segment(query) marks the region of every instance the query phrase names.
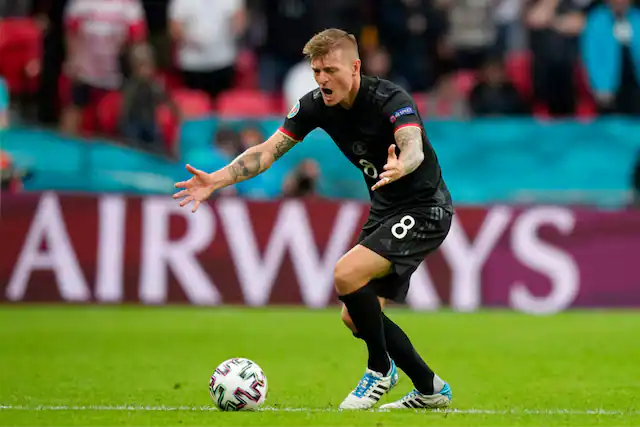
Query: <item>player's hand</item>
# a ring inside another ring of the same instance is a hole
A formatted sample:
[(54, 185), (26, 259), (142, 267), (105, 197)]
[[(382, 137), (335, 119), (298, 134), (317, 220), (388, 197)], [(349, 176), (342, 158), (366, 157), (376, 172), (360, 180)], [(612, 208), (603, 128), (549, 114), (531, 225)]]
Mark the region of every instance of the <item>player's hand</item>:
[(384, 166), (384, 172), (379, 175), (380, 180), (376, 184), (371, 187), (371, 190), (374, 191), (382, 186), (386, 185), (399, 179), (404, 175), (404, 168), (402, 162), (398, 158), (395, 151), (396, 146), (393, 143), (388, 150), (388, 155), (387, 162)]
[(174, 194), (172, 198), (176, 199), (184, 197), (184, 199), (180, 202), (180, 206), (183, 207), (193, 201), (194, 202), (192, 212), (196, 212), (201, 202), (209, 198), (214, 190), (214, 181), (211, 175), (203, 171), (194, 168), (190, 165), (186, 164), (186, 168), (193, 176), (189, 180), (176, 183), (174, 188), (182, 188), (184, 189)]

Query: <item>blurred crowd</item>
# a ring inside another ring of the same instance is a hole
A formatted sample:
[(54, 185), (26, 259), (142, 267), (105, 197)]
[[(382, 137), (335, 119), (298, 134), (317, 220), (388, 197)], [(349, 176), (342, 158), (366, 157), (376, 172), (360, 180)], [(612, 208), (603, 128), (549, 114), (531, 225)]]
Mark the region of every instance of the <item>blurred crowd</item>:
[[(587, 117), (609, 114), (640, 115), (640, 9), (630, 0), (0, 0), (0, 113), (0, 128), (19, 118), (55, 126), (70, 134), (103, 133), (167, 155), (177, 154), (176, 136), (182, 119), (216, 112), (221, 117), (279, 115), (316, 84), (300, 52), (311, 35), (327, 27), (340, 27), (358, 36), (364, 72), (395, 81), (414, 94), (425, 117), (463, 119), (488, 116)], [(265, 137), (250, 127), (236, 135), (224, 128), (216, 136), (217, 148), (235, 153)], [(311, 163), (302, 165), (285, 184), (285, 193), (313, 192), (317, 168)]]

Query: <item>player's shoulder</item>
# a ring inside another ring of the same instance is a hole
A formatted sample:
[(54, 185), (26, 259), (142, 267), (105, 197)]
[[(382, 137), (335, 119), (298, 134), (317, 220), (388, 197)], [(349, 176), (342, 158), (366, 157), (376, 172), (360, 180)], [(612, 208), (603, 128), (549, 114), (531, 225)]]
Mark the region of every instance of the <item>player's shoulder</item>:
[(287, 117), (292, 118), (300, 112), (304, 114), (311, 114), (316, 113), (320, 110), (322, 101), (322, 97), (319, 87), (308, 92), (304, 95), (298, 99), (291, 109)]
[(383, 107), (391, 101), (396, 102), (404, 102), (413, 103), (413, 98), (403, 87), (391, 81), (381, 78), (364, 76), (366, 83), (369, 87), (369, 98), (373, 103)]
[(307, 103), (310, 105), (318, 105), (322, 103), (322, 94), (320, 88), (318, 87), (308, 92), (301, 98), (301, 102)]

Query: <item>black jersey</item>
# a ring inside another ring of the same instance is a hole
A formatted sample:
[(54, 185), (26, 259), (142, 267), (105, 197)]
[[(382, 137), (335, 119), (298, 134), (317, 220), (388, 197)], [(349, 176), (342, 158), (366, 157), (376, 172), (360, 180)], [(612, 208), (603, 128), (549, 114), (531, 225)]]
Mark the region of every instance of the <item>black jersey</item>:
[[(339, 106), (326, 106), (319, 88), (304, 95), (292, 109), (279, 130), (299, 142), (310, 132), (316, 128), (321, 128), (330, 136), (342, 152), (362, 173), (370, 192), (371, 204), (370, 214), (372, 218), (383, 218), (407, 208), (426, 206), (439, 206), (450, 212), (453, 212), (450, 194), (442, 177), (441, 170), (437, 157), (427, 137), (417, 106), (409, 94), (399, 86), (386, 80), (363, 75), (360, 88), (353, 105), (349, 110)], [(416, 170), (398, 180), (371, 191), (371, 187), (377, 182), (387, 160), (389, 145), (395, 144), (394, 133), (404, 126), (418, 126), (422, 131), (424, 160)]]

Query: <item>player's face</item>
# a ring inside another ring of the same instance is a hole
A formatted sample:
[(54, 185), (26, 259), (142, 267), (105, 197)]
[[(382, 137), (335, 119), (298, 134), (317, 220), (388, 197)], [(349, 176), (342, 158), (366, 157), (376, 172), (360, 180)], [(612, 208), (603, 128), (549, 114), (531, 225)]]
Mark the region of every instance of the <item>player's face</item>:
[(359, 72), (359, 60), (350, 58), (342, 49), (337, 49), (320, 58), (314, 58), (311, 62), (311, 66), (314, 73), (314, 77), (321, 90), (325, 104), (329, 106), (334, 106), (348, 99)]

